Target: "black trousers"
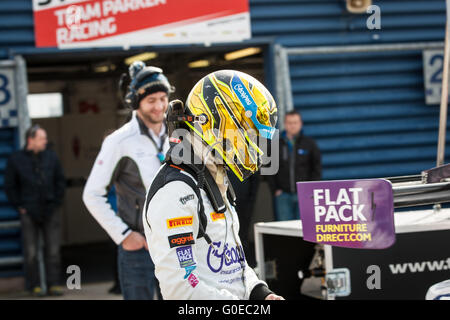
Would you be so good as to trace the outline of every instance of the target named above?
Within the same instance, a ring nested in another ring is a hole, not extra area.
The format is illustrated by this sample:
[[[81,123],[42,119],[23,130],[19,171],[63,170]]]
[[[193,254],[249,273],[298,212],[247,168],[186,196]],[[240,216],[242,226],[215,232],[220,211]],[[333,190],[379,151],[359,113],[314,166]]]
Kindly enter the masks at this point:
[[[22,230],[22,235],[24,259],[24,265],[26,280],[26,286],[28,290],[41,285],[40,278],[38,253],[39,247],[39,232],[41,235],[41,240],[43,243],[43,257],[45,269],[46,284],[48,287],[56,285],[61,285],[61,257],[60,253],[61,233],[61,217],[56,211],[47,216],[45,220],[39,223],[34,220],[27,214],[20,214]]]
[[[251,235],[253,231],[250,228],[253,212],[253,204],[244,202],[238,202],[236,208],[238,214],[240,226],[239,234],[243,247],[247,262],[251,268],[256,266],[256,262],[254,246],[250,242]]]

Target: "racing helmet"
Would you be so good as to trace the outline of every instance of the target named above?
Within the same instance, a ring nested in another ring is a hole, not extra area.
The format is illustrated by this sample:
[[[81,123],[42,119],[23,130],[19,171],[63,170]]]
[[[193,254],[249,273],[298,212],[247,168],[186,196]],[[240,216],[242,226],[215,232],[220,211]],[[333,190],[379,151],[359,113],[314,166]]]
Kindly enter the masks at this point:
[[[261,165],[261,156],[265,153],[260,149],[262,138],[271,140],[274,134],[277,117],[277,108],[273,97],[263,84],[251,76],[242,72],[231,70],[220,70],[207,75],[197,82],[189,94],[182,112],[175,110],[173,103],[169,110],[169,114],[176,115],[182,120],[180,125],[169,124],[169,135],[174,128],[184,127],[202,139],[204,143],[214,150],[215,157],[222,159],[231,171],[242,181],[258,171]],[[184,114],[184,117],[180,118],[180,114]]]

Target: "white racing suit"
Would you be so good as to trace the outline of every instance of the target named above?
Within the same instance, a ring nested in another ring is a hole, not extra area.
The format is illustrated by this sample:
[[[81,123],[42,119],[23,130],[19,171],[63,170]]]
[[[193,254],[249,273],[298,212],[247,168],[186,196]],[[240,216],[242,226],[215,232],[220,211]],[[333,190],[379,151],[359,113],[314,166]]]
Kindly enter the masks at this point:
[[[155,264],[155,274],[159,281],[163,298],[180,300],[189,299],[201,300],[232,299],[263,299],[271,292],[263,281],[259,280],[253,270],[247,264],[238,234],[239,228],[239,220],[234,208],[224,196],[227,208],[225,213],[216,213],[205,191],[200,189],[204,207],[204,211],[208,220],[205,232],[210,236],[213,246],[208,245],[205,237],[197,238],[199,231],[198,199],[192,187],[182,181],[171,181],[156,192],[143,213],[143,223],[150,254]],[[180,171],[185,174],[192,178],[186,171]]]

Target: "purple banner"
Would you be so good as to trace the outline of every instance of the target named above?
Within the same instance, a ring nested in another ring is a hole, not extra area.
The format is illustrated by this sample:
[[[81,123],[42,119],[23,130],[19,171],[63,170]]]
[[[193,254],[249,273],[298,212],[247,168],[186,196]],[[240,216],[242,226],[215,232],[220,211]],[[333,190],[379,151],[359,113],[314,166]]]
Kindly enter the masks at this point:
[[[370,249],[386,249],[395,243],[395,235],[392,184],[388,181],[381,179],[366,179],[364,180],[351,180],[308,182],[297,182],[297,188],[303,231],[303,238],[307,241],[343,247]]]

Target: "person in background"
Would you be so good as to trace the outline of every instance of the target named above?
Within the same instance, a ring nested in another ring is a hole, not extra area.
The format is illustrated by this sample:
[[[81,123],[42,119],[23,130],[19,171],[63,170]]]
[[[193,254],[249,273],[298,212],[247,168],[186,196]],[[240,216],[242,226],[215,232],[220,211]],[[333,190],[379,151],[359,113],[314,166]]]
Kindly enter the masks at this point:
[[[26,131],[26,144],[24,149],[13,153],[8,160],[4,184],[7,197],[12,206],[16,208],[19,213],[21,222],[25,272],[26,278],[26,286],[35,296],[54,295],[63,295],[61,284],[60,228],[61,218],[56,209],[62,204],[65,191],[65,177],[59,160],[55,152],[47,148],[47,135],[45,130],[38,125],[34,125]],[[48,292],[44,291],[43,281],[40,277],[39,253],[43,244],[43,261]]]
[[[253,212],[259,185],[261,180],[261,176],[259,172],[257,172],[242,182],[238,180],[235,175],[229,175],[229,179],[235,191],[236,197],[236,212],[237,210],[240,226],[239,233],[249,266],[254,267],[256,266],[256,260],[254,246],[251,245],[251,236],[253,228],[252,229],[251,223],[253,216]]]
[[[159,168],[169,147],[164,121],[167,108],[169,95],[174,90],[160,68],[147,66],[142,62],[134,62],[129,69],[130,83],[125,97],[125,101],[129,107],[133,109],[132,119],[123,126],[105,138],[85,186],[83,193],[83,200],[88,210],[111,237],[118,246],[118,265],[119,279],[122,293],[125,300],[152,300],[155,295],[160,296],[159,285],[154,274],[154,265],[147,250],[147,244],[142,223],[142,210],[145,199],[146,191]],[[108,192],[114,184],[117,198],[117,215],[107,201]]]
[[[300,219],[298,204],[298,199],[296,190],[296,182],[305,181],[316,181],[320,180],[322,176],[321,153],[315,141],[311,138],[304,135],[302,130],[303,124],[301,115],[298,111],[294,110],[285,114],[284,125],[285,130],[280,134],[279,147],[279,170],[277,174],[267,177],[274,196],[275,210],[275,218],[277,221],[292,220]]]

